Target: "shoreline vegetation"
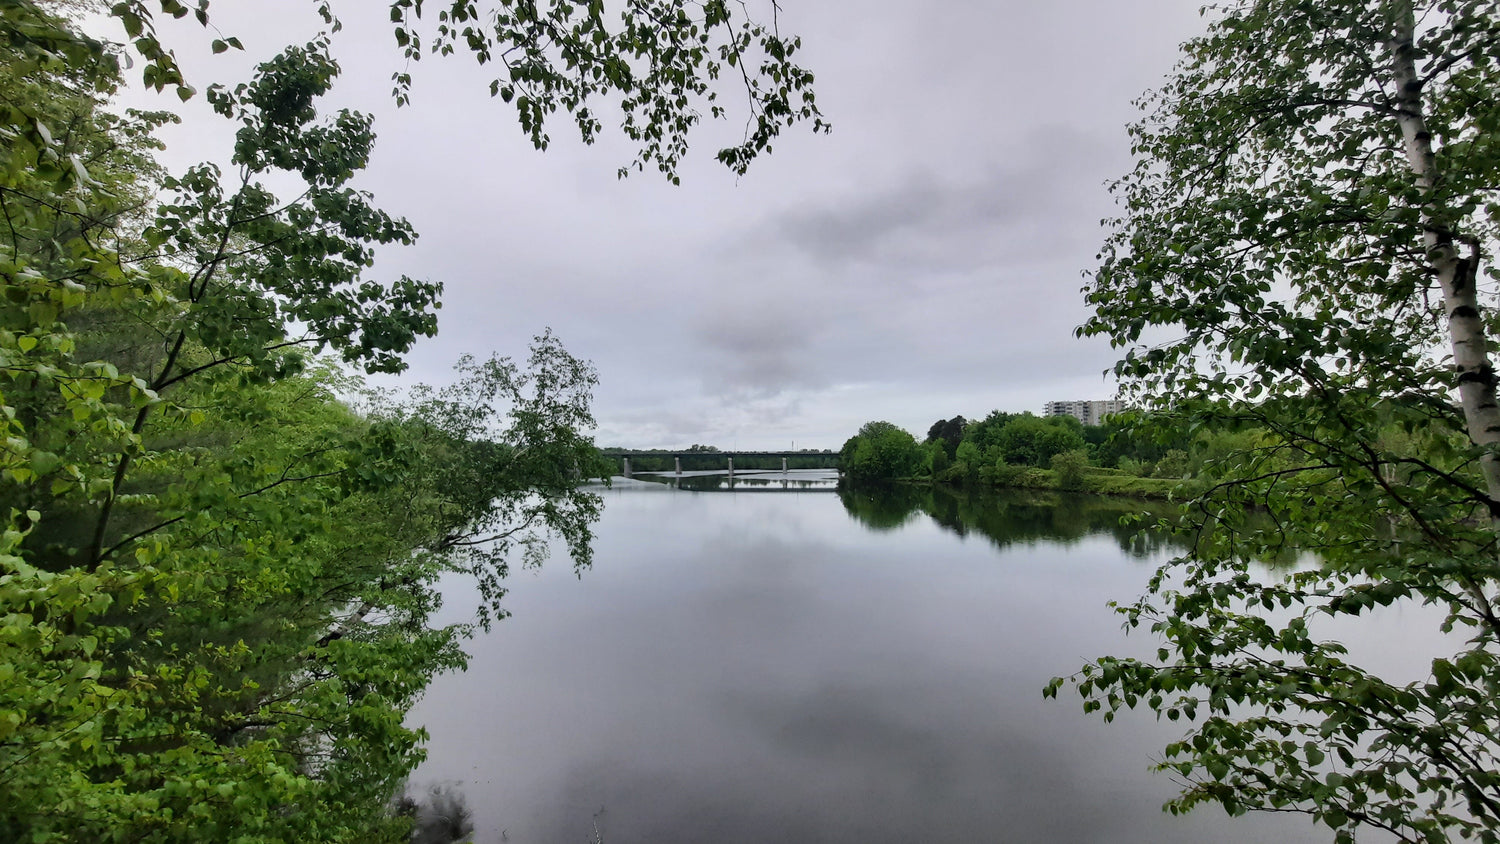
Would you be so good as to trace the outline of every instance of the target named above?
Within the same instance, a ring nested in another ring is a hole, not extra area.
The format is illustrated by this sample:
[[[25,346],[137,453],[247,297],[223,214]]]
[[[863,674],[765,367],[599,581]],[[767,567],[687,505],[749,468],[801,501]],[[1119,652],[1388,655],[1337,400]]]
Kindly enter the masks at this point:
[[[1072,416],[1045,417],[996,411],[975,422],[959,416],[933,423],[923,441],[890,422],[868,422],[840,448],[840,465],[850,486],[894,482],[971,489],[1012,489],[1074,492],[1160,500],[1191,498],[1209,487],[1218,459],[1261,437],[1265,432],[1227,428],[1190,434],[1166,416],[1128,412],[1107,417],[1100,425],[1084,425]]]
[[[1020,490],[1077,493],[1146,499],[1158,501],[1180,500],[1197,494],[1201,487],[1191,479],[1156,478],[1135,476],[1118,469],[1091,466],[1085,468],[1082,475],[1070,479],[1067,486],[1057,470],[1025,467],[1013,472],[982,473],[977,482],[961,476],[925,477],[918,476],[893,479],[897,483],[924,486],[940,486],[958,490],[971,490],[977,486],[985,489]]]

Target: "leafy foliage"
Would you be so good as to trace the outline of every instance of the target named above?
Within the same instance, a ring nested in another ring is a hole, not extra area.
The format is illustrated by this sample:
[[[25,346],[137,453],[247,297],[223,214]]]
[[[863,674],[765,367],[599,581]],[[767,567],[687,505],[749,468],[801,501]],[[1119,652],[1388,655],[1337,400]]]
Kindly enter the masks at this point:
[[[939,420],[930,427],[927,436],[926,442],[941,442],[947,457],[951,460],[954,456],[957,448],[964,436],[968,423],[962,415],[946,420]]]
[[[538,564],[549,537],[560,537],[583,567],[600,501],[579,483],[604,471],[585,431],[595,374],[548,333],[537,338],[524,368],[502,358],[462,362],[456,385],[373,402],[363,415],[341,402],[360,386],[320,352],[370,372],[398,372],[412,342],[435,331],[440,284],[405,278],[383,283],[369,277],[376,247],[411,243],[416,233],[348,184],[367,163],[374,137],[368,117],[318,108],[338,72],[325,36],[263,64],[246,84],[207,88],[206,100],[238,129],[227,168],[209,162],[169,176],[155,163],[153,131],[173,114],[109,110],[126,51],[137,53],[146,86],[196,96],[154,25],[157,15],[208,22],[208,2],[123,0],[108,7],[130,42],[119,47],[84,34],[61,13],[83,4],[21,0],[0,4],[0,294],[0,517],[0,839],[47,841],[395,841],[407,838],[413,819],[388,812],[390,798],[421,757],[421,732],[403,725],[403,715],[435,672],[462,666],[461,628],[430,629],[436,577],[455,570],[476,576],[487,599],[480,622],[495,618],[509,560]],[[738,74],[750,111],[744,142],[718,154],[737,173],[798,120],[825,131],[807,72],[790,61],[800,44],[722,4],[628,3],[617,31],[604,26],[602,4],[452,4],[437,13],[436,34],[424,36],[421,2],[392,2],[393,32],[410,59],[464,48],[506,69],[490,91],[516,108],[524,132],[545,149],[547,115],[566,109],[588,142],[603,128],[591,104],[614,95],[642,170],[649,162],[674,181],[699,104],[724,117],[712,84],[727,68]],[[213,38],[214,53],[241,48],[235,37]],[[405,102],[410,76],[396,77],[397,100]],[[330,3],[318,4],[326,22],[338,31]]]
[[[1088,457],[1086,452],[1080,448],[1056,453],[1051,458],[1050,463],[1058,484],[1059,488],[1067,490],[1078,489],[1083,483],[1088,465]]]
[[[1205,36],[1189,43],[1174,79],[1144,102],[1151,115],[1132,129],[1140,164],[1115,187],[1124,207],[1087,294],[1097,313],[1082,329],[1127,349],[1116,370],[1139,401],[1188,432],[1210,429],[1238,435],[1202,466],[1211,488],[1188,507],[1196,545],[1157,575],[1143,599],[1120,609],[1128,627],[1148,629],[1163,642],[1155,660],[1101,658],[1072,678],[1090,711],[1114,712],[1139,705],[1192,726],[1160,764],[1185,782],[1173,812],[1215,802],[1233,814],[1254,810],[1305,812],[1349,842],[1360,828],[1384,829],[1402,841],[1499,840],[1497,598],[1495,377],[1487,352],[1495,311],[1479,280],[1497,278],[1490,261],[1500,219],[1500,158],[1495,147],[1500,29],[1493,2],[1308,1],[1228,3]],[[1408,603],[1435,606],[1455,650],[1432,654],[1428,676],[1409,682],[1378,676],[1327,634],[1325,624]],[[1267,572],[1255,561],[1306,555],[1317,562],[1288,575]]]
[[[703,107],[714,119],[728,116],[714,84],[723,76],[735,77],[734,87],[744,91],[749,112],[742,143],[719,150],[717,159],[740,175],[757,155],[768,152],[783,128],[811,120],[815,132],[828,132],[812,90],[813,74],[792,62],[801,45],[800,38],[782,36],[775,19],[779,7],[771,3],[769,26],[739,15],[745,5],[716,0],[694,5],[676,0],[631,0],[622,8],[617,28],[609,25],[603,0],[483,4],[475,0],[457,0],[443,5],[431,27],[420,0],[392,0],[390,6],[396,39],[408,60],[418,61],[425,51],[442,56],[467,49],[479,64],[499,66],[489,92],[514,107],[522,129],[539,150],[549,146],[548,119],[560,109],[571,115],[582,140],[590,144],[605,127],[595,102],[602,98],[619,108],[623,135],[639,145],[638,158],[619,175],[653,166],[675,183],[690,131],[701,120]],[[396,100],[403,103],[410,92],[411,76],[403,71],[394,77]]]
[[[923,463],[923,451],[910,433],[889,422],[875,421],[864,424],[855,436],[846,441],[840,452],[840,465],[849,479],[857,483],[884,481],[912,477]]]
[[[209,89],[208,101],[238,128],[228,172],[208,163],[169,177],[154,163],[151,131],[171,114],[109,111],[120,69],[112,51],[33,2],[0,5],[0,121],[9,141],[0,151],[0,283],[7,305],[0,313],[0,562],[0,839],[11,841],[402,841],[411,823],[388,812],[388,801],[421,757],[422,732],[402,720],[434,673],[463,666],[462,627],[430,628],[437,577],[452,571],[475,573],[496,601],[509,553],[536,564],[546,535],[560,535],[583,566],[599,499],[578,488],[600,465],[586,436],[593,369],[568,355],[550,334],[537,338],[525,367],[500,359],[464,365],[458,384],[358,415],[341,400],[360,385],[321,350],[368,371],[399,371],[406,348],[434,330],[439,285],[405,278],[384,284],[368,277],[376,246],[411,242],[414,232],[347,185],[367,161],[373,139],[369,118],[350,112],[321,115],[318,102],[338,73],[323,40],[288,50],[239,87]],[[169,54],[144,34],[137,42],[159,81],[176,79]],[[117,3],[113,14],[145,34],[150,17],[141,4]],[[281,202],[269,184],[293,185],[296,200]]]
[[[1084,442],[1079,422],[1071,416],[1042,418],[1026,413],[1011,418],[992,430],[976,430],[976,440],[983,445],[988,440],[986,456],[1011,464],[1034,466],[1048,466],[1055,455],[1084,448]]]
[[[569,355],[550,331],[535,338],[525,370],[500,356],[481,362],[466,356],[456,367],[464,377],[441,391],[419,386],[402,402],[377,401],[371,411],[378,427],[399,428],[418,450],[408,458],[409,470],[420,478],[414,489],[442,491],[435,499],[439,521],[433,528],[443,533],[432,550],[445,554],[450,564],[475,577],[485,601],[479,610],[482,624],[504,614],[498,602],[504,595],[502,583],[517,552],[523,565],[538,566],[546,559],[549,538],[562,538],[578,570],[592,563],[591,526],[600,514],[602,499],[579,484],[585,479],[608,476],[611,468],[583,432],[595,425],[589,403],[597,378],[592,366]]]

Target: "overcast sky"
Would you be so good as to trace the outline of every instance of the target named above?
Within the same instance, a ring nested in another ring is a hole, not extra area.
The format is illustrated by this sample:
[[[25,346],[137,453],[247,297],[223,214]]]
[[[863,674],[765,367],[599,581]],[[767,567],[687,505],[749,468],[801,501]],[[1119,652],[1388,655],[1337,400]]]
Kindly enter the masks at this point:
[[[463,55],[419,62],[412,106],[397,109],[390,98],[390,73],[402,67],[382,2],[336,2],[344,27],[333,48],[345,72],[327,104],[372,112],[379,138],[372,166],[358,180],[388,212],[408,217],[422,235],[416,247],[382,253],[376,276],[414,275],[446,284],[439,336],[417,346],[405,381],[443,382],[460,354],[524,356],[529,337],[550,326],[574,354],[591,360],[599,370],[597,442],[635,447],[836,448],[865,421],[886,418],[921,436],[937,418],[1040,409],[1047,400],[1110,398],[1115,386],[1104,374],[1116,357],[1103,341],[1075,339],[1073,330],[1086,316],[1079,289],[1105,234],[1099,221],[1113,212],[1105,184],[1131,167],[1125,127],[1136,114],[1131,102],[1171,71],[1179,43],[1202,30],[1198,0],[951,0],[940,2],[782,0],[781,30],[798,32],[832,135],[795,131],[738,180],[711,155],[741,124],[706,128],[676,188],[648,173],[617,181],[615,170],[632,159],[632,147],[613,137],[586,149],[561,121],[545,154],[530,148],[510,111],[487,95],[490,76]],[[320,29],[311,0],[216,0],[214,25],[244,41],[246,52],[210,58],[197,25],[163,26],[195,84],[236,79],[285,44],[305,42]],[[182,125],[167,133],[170,166],[225,157],[228,124],[204,111],[199,97]]]

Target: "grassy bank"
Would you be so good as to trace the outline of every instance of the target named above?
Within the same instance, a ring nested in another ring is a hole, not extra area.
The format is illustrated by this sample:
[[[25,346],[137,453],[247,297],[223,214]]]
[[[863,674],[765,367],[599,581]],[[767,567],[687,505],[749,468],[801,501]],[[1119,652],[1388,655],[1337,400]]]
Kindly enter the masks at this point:
[[[1011,466],[1001,470],[985,468],[976,476],[970,476],[959,467],[933,478],[912,478],[911,483],[932,483],[951,486],[978,486],[991,488],[1060,491],[1154,499],[1182,498],[1184,493],[1192,493],[1192,482],[1177,478],[1145,478],[1114,469],[1088,467],[1066,479],[1057,470],[1032,467]]]

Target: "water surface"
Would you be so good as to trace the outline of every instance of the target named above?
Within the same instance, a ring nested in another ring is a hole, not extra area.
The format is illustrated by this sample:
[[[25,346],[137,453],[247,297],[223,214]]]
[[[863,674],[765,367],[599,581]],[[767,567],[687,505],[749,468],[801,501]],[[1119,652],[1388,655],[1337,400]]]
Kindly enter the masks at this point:
[[[1149,653],[1156,646],[1144,636],[1124,637],[1105,602],[1135,598],[1167,551],[1162,542],[1118,525],[1129,504],[1105,499],[1012,496],[978,499],[915,490],[895,495],[838,495],[814,486],[746,484],[739,478],[691,491],[638,479],[606,491],[594,568],[576,579],[564,559],[513,577],[507,605],[514,615],[474,642],[469,672],[439,678],[411,718],[431,731],[430,756],[416,780],[454,782],[475,810],[479,842],[587,842],[597,828],[605,842],[860,842],[1266,842],[1329,840],[1302,817],[1258,816],[1231,820],[1214,807],[1177,819],[1159,810],[1175,783],[1147,767],[1179,729],[1142,713],[1107,724],[1082,712],[1076,695],[1044,702],[1042,685],[1103,653]],[[472,598],[454,585],[451,608]],[[819,473],[793,473],[789,480],[813,481]]]

